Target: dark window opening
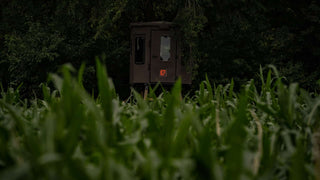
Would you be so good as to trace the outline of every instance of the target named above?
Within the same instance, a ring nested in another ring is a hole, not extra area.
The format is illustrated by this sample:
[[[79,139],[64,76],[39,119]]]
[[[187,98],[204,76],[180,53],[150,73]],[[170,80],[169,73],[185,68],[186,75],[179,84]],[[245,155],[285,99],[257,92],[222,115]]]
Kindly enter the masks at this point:
[[[135,64],[144,64],[145,62],[145,38],[143,37],[136,37],[135,40]]]

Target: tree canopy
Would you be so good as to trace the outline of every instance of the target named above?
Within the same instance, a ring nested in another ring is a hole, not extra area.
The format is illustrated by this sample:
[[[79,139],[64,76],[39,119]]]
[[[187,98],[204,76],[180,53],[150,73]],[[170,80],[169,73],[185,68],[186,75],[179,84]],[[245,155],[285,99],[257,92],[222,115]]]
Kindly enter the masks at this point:
[[[193,79],[195,87],[207,75],[212,82],[217,83],[229,82],[232,77],[239,84],[249,80],[248,78],[257,74],[259,66],[263,67],[268,64],[273,64],[277,66],[281,74],[286,77],[288,82],[297,81],[303,87],[310,90],[315,90],[320,87],[316,83],[320,76],[320,2],[315,0],[296,1],[282,0],[229,0],[225,1],[217,0],[107,0],[52,0],[48,1],[32,0],[1,0],[0,7],[0,80],[5,88],[11,86],[16,87],[23,83],[20,90],[23,96],[29,97],[40,92],[39,84],[45,82],[49,72],[56,72],[61,64],[70,63],[77,68],[83,63],[87,64],[84,74],[84,85],[89,91],[96,88],[96,84],[94,60],[95,56],[99,56],[107,66],[109,75],[113,78],[117,89],[129,89],[128,81],[129,77],[130,34],[129,23],[134,22],[160,21],[171,21],[177,24],[182,32],[184,49],[186,53],[185,60],[192,64],[194,68]]]

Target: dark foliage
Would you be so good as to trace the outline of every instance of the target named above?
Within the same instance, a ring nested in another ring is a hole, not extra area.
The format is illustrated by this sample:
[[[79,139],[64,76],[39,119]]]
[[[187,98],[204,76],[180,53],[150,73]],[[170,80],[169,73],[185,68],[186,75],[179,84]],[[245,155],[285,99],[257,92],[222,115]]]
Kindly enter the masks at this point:
[[[162,20],[175,22],[179,25],[183,36],[185,62],[192,65],[195,87],[203,79],[206,73],[213,83],[227,83],[233,77],[237,85],[247,81],[255,75],[260,65],[273,64],[277,66],[281,74],[286,77],[288,82],[297,81],[303,87],[312,91],[320,89],[316,82],[320,76],[320,8],[319,1],[311,0],[304,1],[274,0],[263,1],[235,0],[222,1],[218,0],[211,1],[207,0],[109,0],[105,1],[93,0],[52,0],[48,1],[32,0],[0,0],[0,81],[4,87],[16,87],[23,83],[20,91],[23,98],[41,94],[39,85],[46,81],[48,73],[55,72],[62,64],[70,63],[77,68],[83,63],[87,64],[84,73],[84,85],[88,91],[97,92],[94,62],[95,56],[102,56],[108,68],[108,73],[114,80],[116,88],[121,96],[125,97],[129,91],[128,79],[129,73],[129,55],[130,47],[129,42],[130,34],[129,24],[133,22]]]

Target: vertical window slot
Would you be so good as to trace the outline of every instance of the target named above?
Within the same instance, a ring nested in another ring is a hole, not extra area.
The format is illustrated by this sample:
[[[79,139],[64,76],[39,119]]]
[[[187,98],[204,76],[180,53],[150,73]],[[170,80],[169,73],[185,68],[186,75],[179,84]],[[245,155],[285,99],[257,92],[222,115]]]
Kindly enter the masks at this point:
[[[171,38],[167,36],[161,36],[160,47],[160,60],[165,61],[169,61],[171,56],[170,50],[171,46]]]
[[[135,40],[135,64],[144,64],[145,62],[145,37],[136,37]]]

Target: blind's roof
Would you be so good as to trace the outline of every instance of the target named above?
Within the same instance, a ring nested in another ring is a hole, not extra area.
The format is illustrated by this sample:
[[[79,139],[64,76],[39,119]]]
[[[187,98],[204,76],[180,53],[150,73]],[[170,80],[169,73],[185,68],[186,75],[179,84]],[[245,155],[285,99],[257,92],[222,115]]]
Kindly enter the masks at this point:
[[[131,22],[130,27],[146,27],[150,26],[165,27],[169,27],[173,25],[173,23],[172,22],[162,21],[153,21],[151,22],[138,22],[132,23]]]

